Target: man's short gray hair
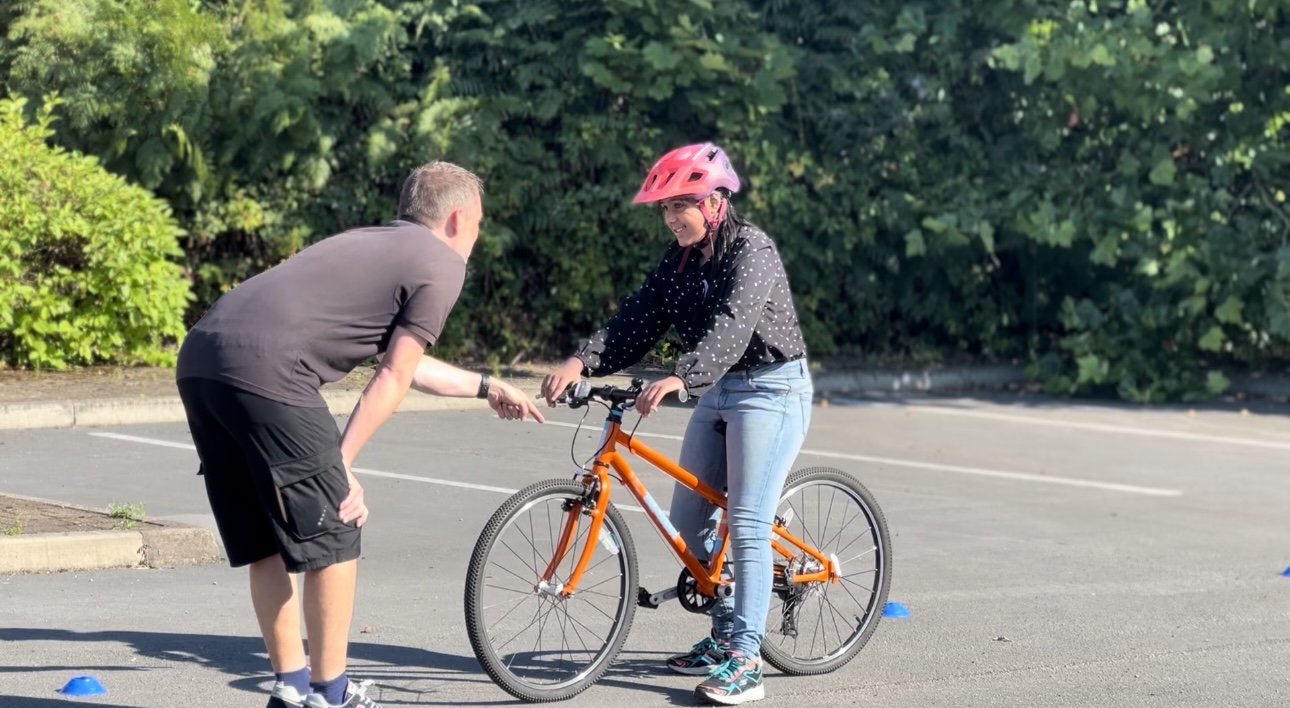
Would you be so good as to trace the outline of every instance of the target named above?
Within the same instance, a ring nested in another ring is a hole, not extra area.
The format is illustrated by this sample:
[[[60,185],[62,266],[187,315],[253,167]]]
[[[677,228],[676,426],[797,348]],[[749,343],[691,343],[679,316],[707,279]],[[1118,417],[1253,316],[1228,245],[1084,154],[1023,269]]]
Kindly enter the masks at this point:
[[[402,187],[399,204],[399,218],[412,217],[416,220],[430,226],[437,226],[442,223],[453,209],[469,205],[474,197],[483,197],[483,180],[469,170],[448,162],[434,161],[416,168],[405,180]]]

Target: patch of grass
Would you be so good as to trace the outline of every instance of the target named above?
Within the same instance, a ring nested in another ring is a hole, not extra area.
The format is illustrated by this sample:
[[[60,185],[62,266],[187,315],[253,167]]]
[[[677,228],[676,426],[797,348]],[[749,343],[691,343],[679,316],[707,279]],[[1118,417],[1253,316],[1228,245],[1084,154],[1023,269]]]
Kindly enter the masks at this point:
[[[108,506],[108,517],[121,519],[120,526],[123,529],[128,530],[132,528],[139,522],[145,520],[146,516],[146,512],[143,503],[127,504],[113,503]]]
[[[17,536],[22,535],[25,529],[26,518],[20,514],[16,519],[15,523],[4,531],[5,535],[10,536]]]

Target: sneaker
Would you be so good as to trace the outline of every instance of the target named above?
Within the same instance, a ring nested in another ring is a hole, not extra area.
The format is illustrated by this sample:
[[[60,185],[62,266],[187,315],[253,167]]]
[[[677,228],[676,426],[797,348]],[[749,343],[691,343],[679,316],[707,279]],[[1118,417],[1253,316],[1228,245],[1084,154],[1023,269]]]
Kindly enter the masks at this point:
[[[666,661],[668,668],[677,673],[688,675],[707,675],[726,660],[727,643],[716,638],[713,633],[691,647],[693,648],[687,653],[670,657]]]
[[[303,704],[304,708],[381,708],[374,700],[366,696],[366,690],[374,683],[370,679],[357,684],[351,681],[349,685],[346,698],[343,703],[337,705],[329,703],[321,694],[311,693]]]
[[[305,705],[306,695],[301,693],[295,688],[281,681],[275,681],[266,708],[301,708]]]
[[[695,697],[719,705],[736,705],[764,698],[763,671],[761,656],[748,657],[737,651],[733,651],[728,654],[727,659],[710,674],[708,679],[695,688]]]

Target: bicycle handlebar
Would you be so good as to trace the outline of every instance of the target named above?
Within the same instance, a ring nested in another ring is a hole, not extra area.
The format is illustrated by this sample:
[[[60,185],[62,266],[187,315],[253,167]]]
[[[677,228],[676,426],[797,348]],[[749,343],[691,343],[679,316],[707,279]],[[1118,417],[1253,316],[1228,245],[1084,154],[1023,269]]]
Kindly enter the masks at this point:
[[[631,408],[634,404],[637,397],[643,389],[644,383],[640,378],[632,380],[630,387],[626,388],[620,388],[609,385],[596,387],[588,380],[583,379],[570,385],[564,394],[556,401],[566,403],[572,408],[577,408],[587,405],[591,400],[599,399],[613,405],[618,405],[624,409]]]
[[[556,399],[556,405],[565,404],[574,409],[587,405],[590,401],[598,399],[625,410],[631,408],[644,387],[643,379],[633,378],[628,388],[621,388],[610,385],[594,386],[589,380],[583,379],[569,385],[564,393]],[[681,402],[688,400],[687,392],[683,389],[676,394]],[[536,398],[543,398],[540,394]]]

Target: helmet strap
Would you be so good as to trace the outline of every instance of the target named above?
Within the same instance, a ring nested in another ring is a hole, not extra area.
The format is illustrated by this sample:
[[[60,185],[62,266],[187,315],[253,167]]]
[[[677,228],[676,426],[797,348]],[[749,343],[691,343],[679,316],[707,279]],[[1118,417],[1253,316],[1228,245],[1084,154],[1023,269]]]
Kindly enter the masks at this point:
[[[700,248],[705,248],[711,245],[713,237],[724,220],[726,213],[726,199],[722,199],[715,215],[711,213],[707,206],[706,199],[699,201],[698,206],[705,223],[705,236],[694,245],[685,247],[676,272],[682,272],[684,268],[692,249],[696,246]]]
[[[726,213],[727,201],[723,198],[715,215],[710,212],[705,201],[701,200],[698,205],[705,222],[705,237],[701,245],[705,246],[710,243],[710,239],[724,220]]]

